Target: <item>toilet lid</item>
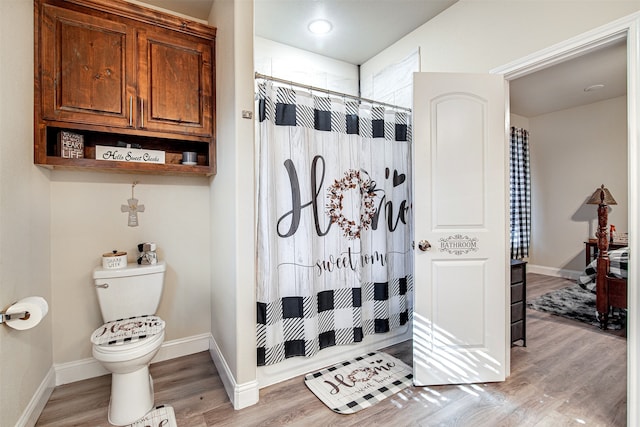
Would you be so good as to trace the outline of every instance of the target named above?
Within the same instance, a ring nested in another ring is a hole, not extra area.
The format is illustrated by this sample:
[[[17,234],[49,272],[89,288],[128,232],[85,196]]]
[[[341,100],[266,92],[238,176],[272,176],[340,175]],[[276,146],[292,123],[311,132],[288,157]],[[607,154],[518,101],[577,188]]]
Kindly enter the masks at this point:
[[[160,317],[148,315],[113,321],[106,323],[94,331],[91,337],[92,343],[96,345],[104,345],[111,346],[127,344],[148,338],[162,332],[165,326],[165,322]]]

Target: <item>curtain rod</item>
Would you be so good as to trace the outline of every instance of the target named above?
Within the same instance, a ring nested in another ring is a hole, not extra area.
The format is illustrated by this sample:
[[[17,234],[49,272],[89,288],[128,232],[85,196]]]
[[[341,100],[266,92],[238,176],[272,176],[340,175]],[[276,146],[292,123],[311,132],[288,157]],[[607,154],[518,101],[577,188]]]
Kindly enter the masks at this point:
[[[256,72],[254,77],[257,79],[263,79],[281,83],[309,90],[352,99],[369,103],[406,111],[410,112],[413,111],[409,108],[372,100],[353,95],[316,87],[295,82],[266,75]]]

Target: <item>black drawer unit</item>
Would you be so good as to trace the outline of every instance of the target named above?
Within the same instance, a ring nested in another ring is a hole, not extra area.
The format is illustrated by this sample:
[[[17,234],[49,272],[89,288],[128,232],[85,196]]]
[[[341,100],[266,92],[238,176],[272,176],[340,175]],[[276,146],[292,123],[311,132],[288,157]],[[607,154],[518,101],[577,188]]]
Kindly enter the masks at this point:
[[[526,262],[518,260],[511,260],[511,279],[510,283],[511,293],[511,343],[513,344],[518,341],[522,341],[522,345],[526,347]]]

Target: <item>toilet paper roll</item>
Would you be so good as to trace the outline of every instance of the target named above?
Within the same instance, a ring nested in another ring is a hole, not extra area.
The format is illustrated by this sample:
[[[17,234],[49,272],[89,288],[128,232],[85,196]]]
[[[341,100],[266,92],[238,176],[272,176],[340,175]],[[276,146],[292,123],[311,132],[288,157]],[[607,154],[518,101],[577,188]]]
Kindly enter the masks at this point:
[[[21,299],[9,307],[5,312],[6,315],[24,312],[28,312],[29,314],[27,319],[16,318],[6,321],[6,324],[10,327],[17,330],[24,330],[32,328],[39,324],[41,320],[45,317],[48,312],[48,304],[44,298],[37,296],[32,296]]]

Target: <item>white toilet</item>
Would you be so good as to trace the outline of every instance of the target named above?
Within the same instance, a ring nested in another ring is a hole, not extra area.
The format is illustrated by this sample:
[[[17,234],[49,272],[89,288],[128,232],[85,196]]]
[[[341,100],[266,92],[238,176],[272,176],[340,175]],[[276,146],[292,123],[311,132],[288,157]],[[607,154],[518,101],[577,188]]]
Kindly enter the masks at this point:
[[[159,349],[164,339],[164,321],[155,315],[162,293],[166,266],[163,261],[153,265],[128,264],[124,269],[107,269],[100,267],[94,269],[93,277],[104,324],[93,332],[91,339],[93,344],[93,355],[112,375],[111,397],[109,409],[109,422],[114,425],[127,425],[145,416],[152,408],[154,403],[153,384],[148,365]]]

